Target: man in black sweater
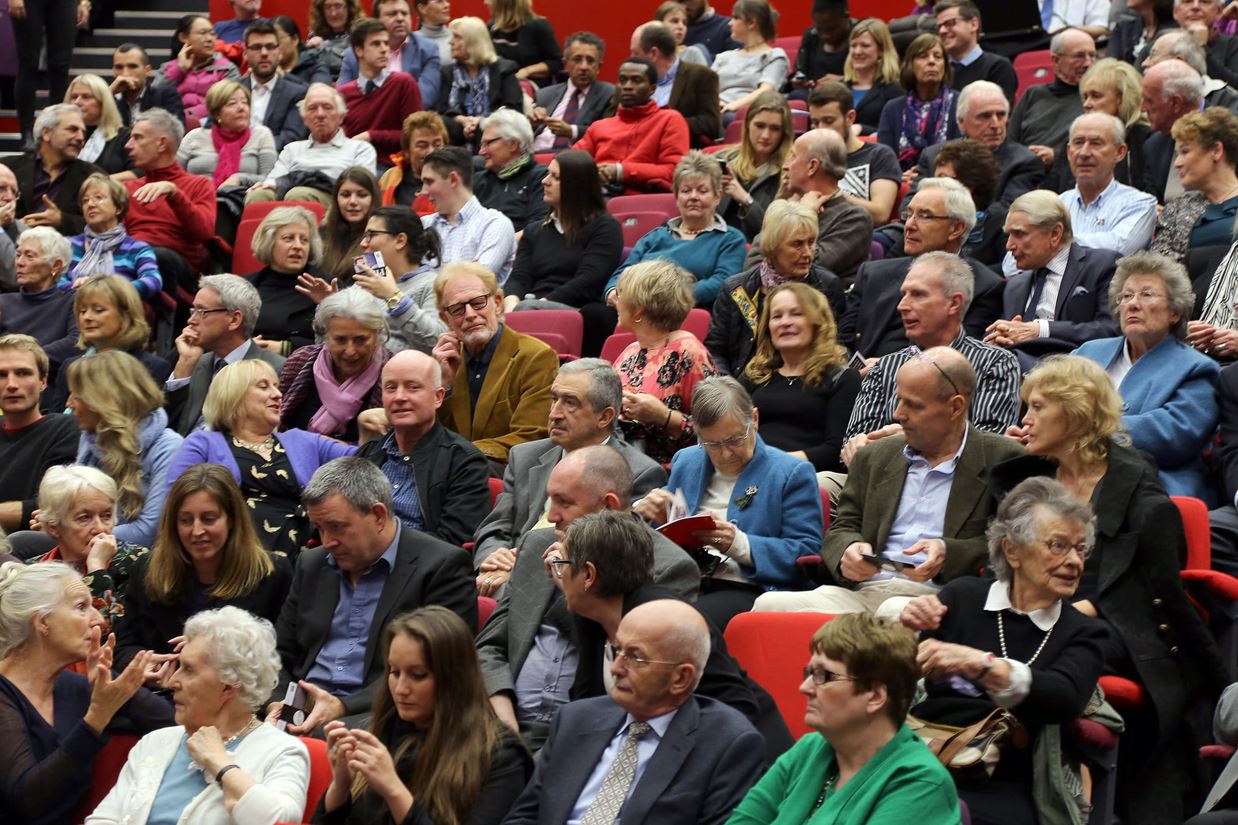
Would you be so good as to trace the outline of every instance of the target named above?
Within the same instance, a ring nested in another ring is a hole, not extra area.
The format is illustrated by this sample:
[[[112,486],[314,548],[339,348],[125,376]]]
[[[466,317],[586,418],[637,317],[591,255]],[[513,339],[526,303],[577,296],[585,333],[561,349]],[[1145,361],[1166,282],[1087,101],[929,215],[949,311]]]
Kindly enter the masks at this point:
[[[989,80],[1001,86],[1008,100],[1013,104],[1018,85],[1018,81],[1011,61],[1006,57],[982,50],[978,44],[981,22],[980,13],[973,0],[941,0],[934,6],[938,35],[942,41],[953,71],[952,87],[959,90],[975,80]]]
[[[28,525],[36,505],[38,487],[46,470],[53,466],[71,463],[75,460],[80,433],[73,418],[62,413],[43,414],[39,407],[40,395],[47,385],[49,358],[35,339],[25,334],[0,335],[0,411],[4,412],[0,424],[0,510],[0,525],[7,531],[22,530]]]

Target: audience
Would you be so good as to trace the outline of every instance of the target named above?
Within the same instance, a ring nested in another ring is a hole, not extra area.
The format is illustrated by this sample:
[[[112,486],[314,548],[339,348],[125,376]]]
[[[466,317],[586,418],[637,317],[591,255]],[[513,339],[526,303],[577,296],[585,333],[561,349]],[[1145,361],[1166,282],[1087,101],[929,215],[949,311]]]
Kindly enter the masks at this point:
[[[339,83],[338,89],[348,109],[343,122],[344,132],[354,139],[371,143],[379,156],[386,157],[398,149],[401,129],[406,113],[423,109],[423,99],[417,82],[408,72],[392,70],[390,66],[389,33],[382,22],[366,18],[353,25],[350,34],[351,50],[357,61],[357,79]],[[407,20],[407,4],[400,0],[388,0],[391,9],[403,4]],[[414,33],[409,40],[418,39]]]
[[[1144,144],[1153,132],[1142,110],[1141,76],[1132,66],[1112,58],[1096,61],[1080,81],[1079,87],[1085,113],[1100,112],[1119,118],[1126,130],[1127,157],[1120,161],[1115,171],[1117,181],[1145,192]],[[1055,164],[1055,173],[1059,179],[1054,189],[1067,189],[1070,182],[1060,180],[1060,164]]]
[[[224,44],[229,44],[242,41],[244,33],[251,27],[257,23],[265,22],[265,18],[258,16],[262,0],[228,0],[228,4],[232,7],[235,17],[229,20],[220,21],[214,24],[216,38]]]
[[[765,210],[776,196],[780,188],[783,163],[795,138],[791,113],[785,98],[772,90],[759,95],[748,107],[744,116],[742,137],[738,146],[718,153],[717,159],[724,164],[722,187],[725,203],[720,209],[727,224],[740,229],[749,240],[759,232]]]
[[[483,169],[474,173],[473,190],[482,206],[502,212],[510,219],[516,232],[523,232],[527,225],[545,219],[548,207],[542,196],[543,181],[547,172],[546,166],[534,160],[532,153],[533,135],[529,120],[518,110],[502,109],[480,120],[479,127],[481,136],[479,154],[484,162]]]
[[[260,22],[252,25],[244,32],[245,51],[249,73],[239,81],[250,93],[250,123],[252,127],[265,126],[273,136],[276,150],[281,151],[291,142],[306,139],[308,132],[298,105],[309,87],[294,76],[280,73],[279,33],[270,23]]]
[[[424,158],[422,171],[423,193],[433,205],[435,212],[422,218],[423,227],[437,233],[442,243],[437,265],[442,266],[457,262],[474,262],[496,275],[499,287],[505,283],[510,273],[516,241],[512,221],[500,211],[483,207],[472,191],[473,170],[472,157],[460,147],[446,147],[431,152]]]
[[[456,17],[447,25],[451,32],[451,63],[445,63],[441,70],[441,91],[435,108],[443,115],[453,144],[478,147],[480,138],[479,128],[481,119],[500,109],[507,108],[523,111],[521,86],[516,76],[519,68],[513,61],[498,56],[485,23],[476,17]]]
[[[729,17],[717,13],[708,3],[701,0],[688,0],[684,5],[688,15],[687,28],[684,43],[698,46],[706,52],[706,57],[710,59],[721,52],[738,47],[738,43],[731,38]]]
[[[77,106],[82,115],[86,129],[85,140],[77,159],[94,164],[108,174],[114,174],[129,170],[132,166],[125,149],[129,131],[122,121],[118,108],[106,82],[96,74],[82,74],[75,77],[66,91],[64,102]]]
[[[530,120],[536,134],[532,146],[533,152],[542,152],[563,150],[582,137],[592,123],[601,117],[614,115],[615,85],[598,79],[606,44],[594,33],[582,31],[570,35],[565,42],[563,62],[568,81],[545,86],[537,91]]]
[[[1186,115],[1199,112],[1204,104],[1204,86],[1199,74],[1183,61],[1169,60],[1147,69],[1142,80],[1142,106],[1152,133],[1143,146],[1143,178],[1142,189],[1157,197],[1159,202],[1165,203],[1184,194],[1184,183],[1175,162],[1177,154],[1172,131],[1175,123]],[[1214,5],[1208,0],[1189,3],[1193,6]],[[1206,162],[1211,159],[1205,153],[1200,162]]]
[[[830,75],[839,76],[844,73],[852,24],[846,0],[814,0],[811,6],[810,13],[813,25],[804,30],[794,64],[791,88],[798,89],[810,88]]]
[[[442,100],[441,67],[446,67],[450,61],[440,59],[438,46],[422,35],[411,31],[411,15],[408,0],[378,0],[372,10],[373,15],[387,32],[390,57],[387,67],[391,73],[401,73],[416,81],[413,87],[419,91],[421,103],[414,108],[433,107]],[[341,89],[351,81],[360,79],[367,74],[357,51],[358,44],[350,40],[350,47],[345,51],[339,72],[338,84]],[[357,29],[355,25],[350,24],[348,31],[350,39]],[[371,68],[369,76],[376,74]]]
[[[878,141],[895,151],[901,168],[905,173],[915,169],[921,153],[927,147],[960,137],[956,111],[958,93],[951,85],[953,76],[941,39],[931,32],[917,36],[904,52],[898,80],[906,95],[891,98],[882,110],[877,131]]]
[[[775,22],[777,13],[766,0],[738,0],[732,10],[730,29],[732,39],[739,43],[741,47],[716,54],[711,66],[719,81],[719,95],[724,122],[729,122],[737,111],[754,101],[761,92],[781,89],[789,73],[790,66],[785,50],[772,44],[776,37]]]
[[[34,125],[34,148],[22,154],[5,158],[3,163],[11,169],[17,181],[16,216],[28,227],[45,226],[67,235],[80,234],[84,225],[78,194],[82,182],[98,168],[78,157],[86,141],[85,123],[80,110],[71,103],[50,104],[39,113]]]
[[[50,227],[42,226],[24,230],[17,243],[15,261],[17,291],[0,294],[0,329],[5,334],[21,333],[32,336],[44,349],[50,361],[49,378],[57,376],[64,361],[76,354],[79,335],[74,293],[58,289],[57,283],[71,264],[72,252],[70,242]]]
[[[1000,170],[991,150],[981,142],[968,139],[960,139],[946,143],[935,159],[934,176],[938,178],[951,178],[961,183],[971,196],[976,210],[975,224],[966,237],[959,254],[989,267],[999,267],[1005,254],[1006,239],[1003,224],[1007,208],[996,202]],[[891,243],[891,254],[898,244]],[[906,225],[904,225],[904,241],[906,234]]]
[[[659,106],[677,111],[682,115],[688,127],[689,146],[699,149],[712,144],[722,132],[721,103],[719,93],[719,77],[706,65],[697,65],[683,58],[679,53],[679,46],[670,27],[666,23],[648,22],[634,29],[630,45],[631,55],[651,61],[657,73],[657,82],[652,92],[652,98]]]
[[[205,176],[209,174],[216,189],[239,187],[246,189],[266,178],[273,168],[277,157],[275,140],[270,130],[260,123],[251,124],[251,92],[239,81],[226,80],[215,84],[206,92],[205,105],[210,118],[208,125],[187,132],[177,151],[177,162],[190,174]]]
[[[16,217],[19,193],[16,177],[11,168],[0,163],[0,294],[11,292],[17,289],[15,268],[16,248],[17,239],[27,227]]]
[[[307,45],[321,47],[321,57],[333,75],[338,75],[344,58],[351,48],[349,35],[352,25],[367,15],[358,0],[311,0],[309,8]]]
[[[653,21],[664,23],[670,28],[677,46],[675,54],[685,62],[704,66],[708,66],[710,62],[706,55],[705,47],[698,45],[685,45],[684,40],[687,33],[688,13],[686,7],[678,0],[665,0],[654,10]]]
[[[493,15],[487,26],[499,57],[509,60],[519,67],[516,75],[517,79],[539,85],[555,78],[563,67],[563,56],[550,21],[533,11],[531,0],[494,0],[488,5]]]
[[[1054,78],[1052,83],[1029,86],[1013,109],[1008,126],[1008,138],[1013,144],[1027,147],[1042,160],[1045,170],[1052,168],[1065,149],[1070,125],[1083,111],[1080,81],[1096,60],[1096,44],[1092,37],[1081,29],[1065,28],[1055,34],[1049,44]]]
[[[81,186],[80,199],[86,224],[84,234],[69,238],[72,248],[72,260],[57,285],[63,292],[75,288],[92,275],[118,275],[128,279],[145,302],[154,302],[163,288],[163,281],[154,250],[150,245],[134,238],[126,232],[123,223],[130,205],[129,193],[121,182],[97,172],[91,174]]]
[[[320,233],[323,244],[323,251],[320,265],[324,278],[331,281],[342,278],[344,283],[349,283],[355,271],[354,260],[363,253],[362,241],[369,219],[382,202],[378,183],[370,170],[362,167],[348,167],[342,171],[337,179],[332,193],[330,206],[322,223]]]
[[[292,18],[285,15],[279,15],[268,21],[276,30],[280,46],[280,70],[285,77],[291,77],[307,87],[319,83],[330,85],[336,81],[329,64],[334,60],[325,57],[321,48],[303,47],[299,26]]]
[[[901,97],[899,56],[886,22],[869,16],[851,26],[847,53],[842,74],[843,82],[852,91],[856,123],[860,125],[861,134],[868,136],[875,135],[879,127],[882,110],[889,101]]]
[[[433,206],[420,194],[422,187],[421,172],[424,159],[433,151],[447,145],[449,137],[441,115],[436,112],[413,112],[405,118],[401,132],[401,152],[391,155],[386,161],[392,166],[385,171],[379,181],[382,205],[394,205],[409,206],[419,215],[427,215],[433,211]]]
[[[451,18],[449,0],[414,0],[414,4],[420,24],[417,33],[438,46],[441,63],[446,64],[452,62],[450,45],[451,33],[447,25]]]
[[[153,68],[145,48],[133,43],[123,43],[113,52],[113,71],[114,79],[109,88],[114,97],[125,127],[131,126],[133,116],[142,111],[159,108],[172,113],[184,126],[185,120],[182,101],[175,87],[166,80],[164,75]]]
[[[182,102],[187,120],[200,122],[206,120],[208,112],[205,102],[206,93],[214,84],[222,80],[239,80],[240,74],[235,65],[215,50],[216,34],[214,26],[208,16],[197,14],[186,14],[177,24],[175,37],[180,49],[159,69],[165,78],[176,90]],[[135,165],[144,168],[135,159]]]
[[[314,301],[297,288],[305,276],[313,278],[321,273],[316,267],[322,256],[322,243],[318,233],[316,216],[304,206],[280,206],[270,211],[255,230],[252,241],[253,256],[264,265],[263,269],[245,276],[260,296],[260,310],[254,329],[262,347],[283,356],[314,341],[313,320],[316,309]]]

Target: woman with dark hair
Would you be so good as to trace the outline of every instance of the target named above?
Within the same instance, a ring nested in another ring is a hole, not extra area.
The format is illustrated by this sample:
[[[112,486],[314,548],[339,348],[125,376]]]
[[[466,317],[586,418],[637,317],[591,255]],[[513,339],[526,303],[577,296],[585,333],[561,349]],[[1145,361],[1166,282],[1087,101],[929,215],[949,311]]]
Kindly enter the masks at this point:
[[[894,150],[904,172],[916,168],[921,151],[928,146],[956,138],[960,135],[956,114],[958,92],[951,87],[952,71],[946,58],[943,43],[936,34],[926,33],[917,36],[907,48],[900,72],[900,82],[907,95],[890,100],[883,109],[878,130],[878,141]]]
[[[765,0],[737,0],[731,12],[730,34],[732,39],[741,44],[739,48],[723,52],[715,56],[711,69],[718,75],[721,106],[725,124],[734,118],[734,113],[754,102],[762,91],[777,92],[784,84],[789,73],[790,62],[784,50],[772,44],[776,37],[775,25],[779,13]]]
[[[229,471],[219,464],[199,463],[190,467],[171,485],[151,553],[140,556],[133,567],[123,603],[124,610],[114,627],[117,635],[116,664],[121,668],[142,649],[165,655],[174,651],[173,638],[180,636],[186,620],[196,613],[230,604],[275,623],[291,583],[292,569],[287,557],[266,552],[252,523],[241,492]]]
[[[790,109],[784,97],[774,90],[759,93],[745,114],[741,143],[738,147],[718,153],[717,157],[725,164],[722,185],[725,197],[718,211],[728,224],[741,230],[750,242],[760,231],[765,209],[776,196],[780,186],[783,163],[795,138]]]
[[[215,34],[212,22],[206,15],[188,14],[181,18],[175,30],[171,59],[160,68],[167,80],[177,91],[183,102],[184,114],[200,123],[207,118],[206,95],[211,86],[222,80],[240,80],[240,74],[236,66],[224,57],[215,53]]]
[[[340,720],[325,725],[333,778],[312,821],[329,825],[377,825],[394,822],[419,825],[497,825],[504,819],[532,773],[532,758],[518,736],[499,720],[491,706],[470,629],[455,613],[441,606],[426,606],[396,617],[383,630],[381,649],[387,664],[387,678],[377,684],[368,728],[348,729]]]
[[[322,224],[320,234],[323,241],[323,252],[320,268],[326,279],[341,279],[344,284],[350,284],[354,271],[353,260],[362,253],[361,243],[367,222],[378,206],[380,198],[377,181],[371,171],[363,167],[353,166],[345,169],[337,179],[331,197],[331,205]]]
[[[498,56],[513,61],[519,67],[516,73],[517,79],[531,81],[540,85],[549,83],[562,68],[562,53],[559,42],[549,21],[533,11],[532,0],[486,0],[493,16],[487,25]]]
[[[976,224],[965,240],[961,254],[975,258],[988,265],[999,266],[1006,253],[1006,237],[1004,225],[1007,208],[999,202],[995,202],[1001,171],[993,152],[981,142],[968,139],[960,139],[945,143],[935,160],[934,177],[956,179],[971,193],[976,210]]]
[[[280,47],[280,68],[286,74],[291,75],[308,86],[316,82],[333,84],[334,77],[322,57],[322,50],[318,48],[302,48],[301,34],[298,24],[288,15],[278,15],[269,21],[276,29]]]
[[[358,0],[311,0],[309,12],[309,36],[305,46],[320,49],[321,60],[334,78],[338,77],[344,56],[350,48],[350,31],[353,23],[367,16]]]
[[[1123,15],[1111,26],[1106,55],[1123,61],[1136,67],[1141,67],[1151,45],[1163,32],[1180,27],[1173,15],[1174,0],[1128,0],[1125,7],[1135,15]]]

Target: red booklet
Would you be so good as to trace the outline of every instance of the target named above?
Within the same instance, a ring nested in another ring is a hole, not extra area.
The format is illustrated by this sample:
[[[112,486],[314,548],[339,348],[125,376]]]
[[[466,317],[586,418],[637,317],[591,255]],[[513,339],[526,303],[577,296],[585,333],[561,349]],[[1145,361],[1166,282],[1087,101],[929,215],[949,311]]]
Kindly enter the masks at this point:
[[[678,545],[688,550],[700,550],[704,544],[693,534],[698,531],[712,530],[715,524],[714,517],[708,514],[698,514],[673,520],[659,527],[657,531]]]

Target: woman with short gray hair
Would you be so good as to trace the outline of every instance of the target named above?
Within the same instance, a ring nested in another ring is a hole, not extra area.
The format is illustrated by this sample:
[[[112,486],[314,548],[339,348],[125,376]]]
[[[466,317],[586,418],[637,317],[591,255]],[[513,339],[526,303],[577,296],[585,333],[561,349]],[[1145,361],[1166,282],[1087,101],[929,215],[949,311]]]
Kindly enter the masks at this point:
[[[280,375],[280,429],[299,428],[354,444],[358,441],[357,414],[363,410],[382,406],[380,371],[392,354],[384,344],[388,336],[387,313],[384,303],[356,285],[330,295],[319,304],[313,324],[321,343],[310,344],[293,352],[285,363]]]
[[[1161,477],[1169,494],[1197,497],[1211,504],[1216,496],[1200,457],[1220,418],[1216,391],[1220,370],[1215,360],[1194,350],[1184,340],[1195,299],[1184,266],[1163,255],[1143,251],[1121,259],[1110,285],[1111,314],[1118,319],[1122,336],[1087,341],[1074,352],[1099,364],[1107,373],[1124,401],[1122,423],[1135,447],[1150,454],[1161,471]]]
[[[251,247],[254,255],[264,265],[263,269],[245,276],[258,291],[261,301],[261,309],[255,329],[260,344],[270,351],[286,356],[295,349],[312,343],[315,339],[312,326],[317,308],[306,287],[324,274],[316,267],[322,255],[322,243],[314,214],[304,207],[287,206],[274,208],[261,222],[254,234]]]
[[[750,610],[758,595],[766,591],[804,589],[808,584],[796,566],[797,557],[819,554],[823,534],[822,503],[813,466],[765,443],[757,433],[758,415],[748,394],[734,377],[715,376],[699,382],[692,393],[692,408],[696,413],[697,445],[680,450],[675,456],[666,488],[652,491],[632,508],[646,520],[659,525],[685,514],[672,511],[676,491],[682,491],[687,514],[709,515],[712,525],[682,538],[680,543],[699,561],[703,575],[698,606],[721,631],[736,614]]]
[[[521,232],[528,224],[541,222],[549,210],[543,199],[543,181],[547,174],[547,167],[535,161],[531,153],[534,136],[528,119],[522,112],[509,109],[499,109],[480,121],[481,138],[479,152],[485,167],[474,175],[473,192],[483,206],[501,211],[508,216],[517,232]]]

